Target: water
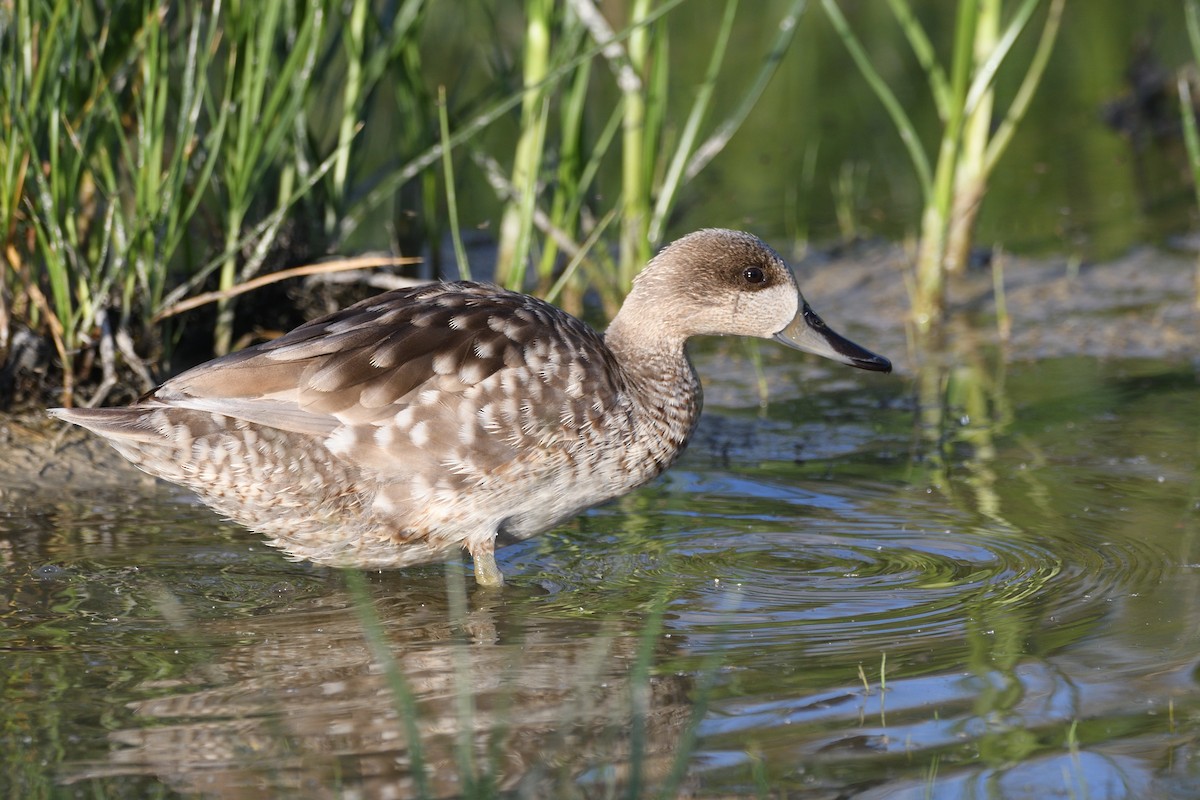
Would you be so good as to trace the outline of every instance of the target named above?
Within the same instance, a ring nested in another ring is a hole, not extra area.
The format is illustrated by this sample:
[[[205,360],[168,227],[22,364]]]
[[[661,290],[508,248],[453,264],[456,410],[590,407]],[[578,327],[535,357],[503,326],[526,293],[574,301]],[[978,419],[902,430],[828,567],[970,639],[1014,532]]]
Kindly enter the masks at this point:
[[[941,376],[947,395],[984,399],[929,408],[906,380],[860,375],[765,351],[770,403],[764,408],[724,353],[705,352],[700,371],[714,377],[701,433],[681,463],[657,483],[542,537],[501,551],[510,583],[501,595],[459,591],[463,569],[432,566],[369,576],[361,586],[335,571],[294,564],[168,489],[123,489],[91,494],[6,489],[0,520],[0,691],[4,707],[0,778],[4,796],[454,796],[471,793],[470,774],[512,797],[604,797],[664,787],[705,796],[870,797],[1192,797],[1200,795],[1200,386],[1195,369],[1171,363],[1065,360],[995,368],[974,395],[964,375]]]

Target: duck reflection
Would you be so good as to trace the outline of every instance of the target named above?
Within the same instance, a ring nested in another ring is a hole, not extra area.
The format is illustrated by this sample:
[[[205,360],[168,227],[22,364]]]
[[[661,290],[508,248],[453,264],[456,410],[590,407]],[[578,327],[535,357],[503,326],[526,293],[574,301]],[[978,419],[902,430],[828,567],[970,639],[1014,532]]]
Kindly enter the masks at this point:
[[[347,592],[281,613],[208,623],[196,635],[221,655],[185,679],[143,686],[149,698],[129,704],[134,722],[110,735],[114,745],[107,763],[81,764],[69,781],[118,776],[155,776],[176,790],[223,798],[262,797],[264,791],[309,797],[449,797],[471,792],[472,786],[536,797],[583,797],[605,795],[634,781],[659,782],[670,772],[691,714],[689,678],[674,675],[636,678],[644,619],[601,622],[537,618],[529,614],[530,593],[475,593],[460,616],[444,596],[411,594],[397,601],[394,587],[369,602],[384,636],[385,659],[376,658],[361,612]],[[650,663],[670,654],[657,647]]]

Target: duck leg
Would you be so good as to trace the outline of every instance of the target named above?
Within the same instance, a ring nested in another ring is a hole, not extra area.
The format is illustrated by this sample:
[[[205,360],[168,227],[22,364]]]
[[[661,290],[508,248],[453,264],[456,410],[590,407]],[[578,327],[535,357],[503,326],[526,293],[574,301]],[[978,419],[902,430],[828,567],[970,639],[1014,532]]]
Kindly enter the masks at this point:
[[[476,583],[482,587],[497,588],[504,585],[504,577],[496,562],[494,553],[495,547],[495,539],[490,537],[483,543],[476,547],[468,546],[468,550],[473,560]]]

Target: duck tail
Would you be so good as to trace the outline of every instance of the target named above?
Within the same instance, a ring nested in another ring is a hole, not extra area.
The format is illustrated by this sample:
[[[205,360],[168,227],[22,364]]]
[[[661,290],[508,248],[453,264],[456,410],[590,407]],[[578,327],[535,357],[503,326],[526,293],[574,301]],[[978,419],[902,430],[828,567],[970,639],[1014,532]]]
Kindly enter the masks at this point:
[[[149,425],[145,408],[47,408],[47,413],[57,418],[84,428],[110,441],[136,441],[149,442],[161,440],[161,434]]]

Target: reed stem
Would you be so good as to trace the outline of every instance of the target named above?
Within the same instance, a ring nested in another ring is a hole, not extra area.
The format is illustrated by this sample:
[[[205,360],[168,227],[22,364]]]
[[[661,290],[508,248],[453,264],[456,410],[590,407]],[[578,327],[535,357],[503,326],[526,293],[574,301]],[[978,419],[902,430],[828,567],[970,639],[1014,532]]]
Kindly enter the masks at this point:
[[[552,0],[525,0],[526,18],[523,70],[523,91],[521,103],[521,127],[516,149],[511,182],[515,190],[503,213],[501,220],[496,272],[497,283],[518,290],[523,287],[532,244],[532,218],[538,195],[539,174],[548,126],[548,105],[545,81],[548,76],[554,7]]]
[[[631,34],[627,45],[629,69],[622,72],[619,79],[624,113],[622,132],[622,208],[619,259],[619,285],[629,287],[637,270],[649,259],[649,195],[646,177],[649,171],[646,161],[646,126],[647,104],[645,84],[651,37],[645,22],[651,8],[652,0],[634,0],[630,20]]]

